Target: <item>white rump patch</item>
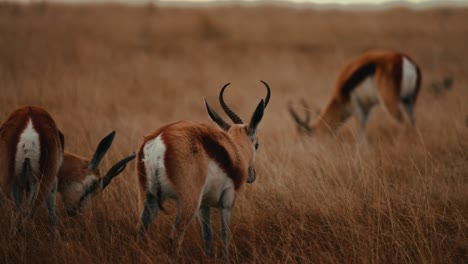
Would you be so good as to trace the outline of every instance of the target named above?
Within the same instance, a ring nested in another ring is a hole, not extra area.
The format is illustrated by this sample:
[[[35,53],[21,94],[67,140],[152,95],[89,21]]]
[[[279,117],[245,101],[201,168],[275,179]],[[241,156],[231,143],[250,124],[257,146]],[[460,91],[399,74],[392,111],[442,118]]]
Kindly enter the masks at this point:
[[[24,159],[29,158],[30,160],[31,167],[33,175],[39,176],[40,164],[39,165],[40,157],[40,144],[39,135],[33,126],[32,120],[30,118],[26,127],[20,135],[16,150],[15,161],[15,174],[21,173],[23,165]]]
[[[147,181],[147,191],[153,194],[153,195],[157,195],[157,190],[159,184],[163,196],[174,197],[176,194],[173,189],[171,184],[167,176],[164,159],[165,157],[166,147],[161,137],[162,133],[146,143],[143,149],[144,156],[143,160],[146,173]]]
[[[418,77],[416,68],[414,64],[410,61],[407,58],[403,57],[402,67],[402,71],[401,90],[400,97],[403,98],[412,97],[415,92],[417,79]]]

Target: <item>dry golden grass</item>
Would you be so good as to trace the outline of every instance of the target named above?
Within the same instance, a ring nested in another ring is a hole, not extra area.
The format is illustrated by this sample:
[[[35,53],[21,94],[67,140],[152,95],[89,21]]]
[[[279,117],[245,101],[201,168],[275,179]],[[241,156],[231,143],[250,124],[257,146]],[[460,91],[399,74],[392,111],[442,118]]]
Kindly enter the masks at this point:
[[[260,145],[257,164],[258,179],[254,184],[244,186],[233,210],[231,252],[232,262],[285,263],[467,263],[468,257],[468,128],[464,123],[468,113],[468,29],[466,9],[445,9],[418,11],[402,9],[374,12],[317,11],[268,7],[245,8],[235,7],[196,9],[182,9],[146,7],[48,5],[24,7],[8,4],[0,4],[0,118],[3,122],[9,113],[21,105],[30,104],[46,107],[65,134],[67,150],[90,156],[99,140],[111,130],[117,130],[117,137],[103,164],[105,168],[137,148],[143,136],[164,123],[184,119],[209,121],[202,102],[204,95],[215,107],[219,88],[226,82],[233,83],[225,98],[247,120],[265,91],[259,80],[269,81],[274,95],[259,129]],[[175,215],[172,207],[150,226],[149,240],[145,243],[136,237],[139,215],[138,192],[132,164],[103,194],[95,199],[84,215],[74,219],[67,218],[59,201],[60,240],[51,239],[45,208],[16,235],[11,229],[14,214],[2,205],[0,209],[0,263],[107,263],[222,262],[219,224],[215,224],[215,258],[204,259],[198,225],[194,222],[184,240],[182,256],[176,258],[171,253],[168,236]],[[377,108],[371,116],[368,129],[371,148],[366,152],[358,152],[355,147],[356,123],[350,120],[333,138],[300,139],[286,109],[288,101],[298,102],[302,96],[318,108],[325,104],[341,66],[368,49],[390,48],[410,53],[422,68],[424,80],[416,111],[417,125],[415,129],[398,124]],[[433,96],[428,88],[431,80],[438,80],[447,75],[455,76],[454,89],[441,96]]]

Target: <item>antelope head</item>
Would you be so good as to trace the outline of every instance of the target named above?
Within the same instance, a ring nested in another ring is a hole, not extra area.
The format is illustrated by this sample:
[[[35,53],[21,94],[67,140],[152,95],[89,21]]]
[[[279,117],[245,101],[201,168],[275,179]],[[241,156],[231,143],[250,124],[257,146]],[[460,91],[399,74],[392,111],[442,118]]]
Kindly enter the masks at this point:
[[[235,141],[243,154],[244,152],[248,159],[248,172],[247,183],[253,183],[256,178],[256,172],[254,167],[255,161],[255,155],[259,145],[257,135],[257,128],[263,116],[264,110],[267,106],[269,102],[271,94],[270,88],[266,82],[260,81],[265,85],[267,92],[265,99],[262,99],[257,106],[250,120],[249,124],[245,124],[240,117],[229,108],[225,102],[223,96],[225,89],[231,84],[229,83],[225,84],[222,88],[219,95],[219,101],[224,111],[232,121],[232,125],[226,122],[211,108],[205,98],[205,104],[210,118]]]
[[[314,131],[313,127],[310,125],[311,117],[310,108],[306,101],[303,98],[301,101],[302,108],[304,109],[304,119],[300,118],[293,108],[291,103],[289,103],[288,108],[290,114],[297,125],[298,131],[300,133],[304,133],[308,135],[312,135]],[[319,110],[315,110],[315,114],[317,114],[318,115],[320,111]]]
[[[115,134],[115,130],[101,140],[91,160],[84,158],[72,153],[64,152],[64,160],[58,175],[59,183],[58,190],[62,196],[64,204],[68,214],[72,216],[82,211],[90,199],[103,190],[109,185],[113,178],[120,174],[125,168],[128,162],[135,158],[135,153],[130,155],[116,163],[105,175],[101,175],[99,168],[100,163],[112,144]]]

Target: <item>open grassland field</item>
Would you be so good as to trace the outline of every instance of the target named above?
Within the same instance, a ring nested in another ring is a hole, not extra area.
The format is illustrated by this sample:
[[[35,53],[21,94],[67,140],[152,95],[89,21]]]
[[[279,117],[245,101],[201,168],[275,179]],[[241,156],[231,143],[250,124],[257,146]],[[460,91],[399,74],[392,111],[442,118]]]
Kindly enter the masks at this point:
[[[24,104],[40,105],[49,111],[65,135],[66,150],[88,156],[92,155],[99,140],[113,130],[117,131],[116,139],[101,167],[106,168],[138,148],[144,136],[165,123],[185,119],[210,122],[203,104],[203,96],[221,113],[217,98],[220,87],[227,82],[233,82],[225,94],[226,101],[246,121],[266,91],[259,80],[265,80],[272,86],[272,98],[259,129],[260,148],[257,157],[257,182],[243,187],[234,206],[230,240],[231,262],[240,263],[467,263],[468,259],[468,74],[468,9],[442,9],[419,11],[403,9],[373,12],[318,11],[268,7],[227,7],[192,9],[146,7],[38,5],[26,7],[0,4],[0,118],[3,123],[11,111]],[[162,213],[150,226],[148,242],[137,238],[137,226],[141,209],[133,162],[104,192],[95,198],[86,212],[75,218],[67,218],[61,200],[58,205],[60,239],[55,240],[51,237],[45,206],[19,233],[11,230],[14,215],[3,198],[0,204],[0,263],[160,263],[223,262],[218,213],[214,213],[214,259],[204,258],[199,227],[195,220],[187,232],[180,257],[172,255],[168,237],[175,215],[174,205],[167,203],[168,214]],[[292,101],[299,110],[300,98],[305,98],[311,106],[322,108],[331,94],[336,77],[346,62],[369,49],[388,48],[409,53],[421,67],[423,75],[422,89],[416,107],[416,128],[399,124],[378,107],[371,113],[368,129],[369,147],[365,152],[356,149],[357,123],[353,118],[333,136],[313,139],[298,136],[295,125],[287,112],[287,102]],[[454,88],[443,94],[435,95],[430,83],[446,76],[454,77]]]

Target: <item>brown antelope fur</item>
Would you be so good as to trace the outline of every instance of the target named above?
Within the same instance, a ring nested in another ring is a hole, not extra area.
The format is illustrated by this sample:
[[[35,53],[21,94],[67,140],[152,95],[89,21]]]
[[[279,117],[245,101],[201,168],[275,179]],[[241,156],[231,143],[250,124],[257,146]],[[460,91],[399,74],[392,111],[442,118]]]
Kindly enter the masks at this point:
[[[33,212],[45,201],[49,212],[49,217],[52,225],[56,225],[57,221],[55,210],[55,200],[57,188],[57,173],[62,163],[63,157],[63,136],[57,128],[55,122],[47,112],[42,108],[31,106],[25,106],[14,111],[0,129],[0,185],[5,195],[13,200],[20,214],[28,215]],[[23,197],[29,197],[27,209],[22,212]]]
[[[102,177],[98,168],[99,163],[112,144],[115,132],[111,133],[101,141],[92,160],[67,152],[63,152],[64,144],[63,135],[58,131],[54,122],[47,112],[41,108],[28,106],[16,110],[5,123],[0,130],[0,141],[1,153],[9,153],[0,157],[2,168],[9,168],[1,172],[0,182],[4,193],[14,195],[13,188],[15,180],[21,172],[15,170],[15,159],[10,159],[16,155],[20,135],[25,131],[29,119],[33,121],[33,128],[39,135],[39,143],[34,143],[41,147],[39,169],[32,166],[31,170],[33,175],[39,175],[40,188],[34,204],[30,206],[34,207],[43,202],[50,189],[53,197],[57,191],[61,194],[67,213],[73,216],[85,207],[89,199],[107,187],[113,178],[122,172],[125,168],[126,164],[134,158],[135,153],[118,162]],[[51,198],[47,203],[51,219],[55,225],[55,198]],[[17,194],[14,200],[19,210],[22,202],[23,195]],[[30,182],[25,182],[15,190],[21,194],[30,187],[22,186]],[[56,135],[60,143],[60,152],[56,152]]]
[[[210,207],[220,208],[221,216],[222,238],[225,243],[225,253],[227,257],[228,228],[232,208],[237,193],[245,182],[252,183],[256,177],[254,167],[257,144],[256,129],[263,116],[263,111],[269,101],[270,91],[268,85],[264,83],[267,88],[267,97],[259,103],[248,126],[227,107],[222,98],[224,90],[228,84],[223,87],[220,93],[220,102],[228,116],[235,122],[230,126],[204,101],[210,117],[218,125],[187,121],[182,121],[162,126],[146,137],[138,152],[136,170],[143,202],[143,210],[141,216],[141,233],[145,234],[151,221],[158,213],[158,208],[162,209],[164,201],[168,199],[176,200],[178,210],[175,225],[170,238],[176,243],[176,250],[179,251],[185,229],[195,215],[199,211],[205,247],[205,254],[210,256],[212,240],[210,218]]]
[[[128,162],[135,158],[135,153],[129,156],[116,163],[105,175],[101,175],[99,165],[102,159],[109,149],[115,136],[114,131],[102,139],[98,146],[92,159],[85,158],[73,153],[67,152],[64,153],[64,162],[58,174],[58,191],[61,195],[67,212],[71,217],[82,211],[90,199],[98,193],[106,188],[113,178],[122,172],[125,168]]]
[[[293,118],[298,125],[299,129],[305,130],[309,134],[320,134],[333,132],[337,129],[354,113],[360,123],[362,133],[365,134],[365,128],[369,113],[373,106],[379,103],[383,105],[384,109],[399,122],[403,122],[403,116],[400,109],[401,103],[407,113],[411,124],[414,124],[414,118],[413,107],[416,101],[421,82],[421,73],[417,64],[407,55],[402,53],[391,51],[372,51],[365,54],[347,64],[343,69],[338,77],[333,93],[328,102],[316,121],[310,126],[308,123],[308,113],[306,120],[302,120],[290,106],[289,110]]]
[[[184,157],[183,164],[188,164],[196,166],[199,163],[204,163],[209,158],[214,160],[226,171],[231,171],[236,172],[227,176],[233,180],[236,191],[241,185],[247,177],[240,168],[245,167],[248,162],[241,157],[249,157],[251,153],[250,149],[243,148],[234,144],[234,142],[238,142],[227,135],[216,126],[212,124],[199,123],[190,121],[179,121],[159,128],[149,135],[144,138],[144,142],[140,148],[139,153],[138,173],[141,193],[144,193],[147,183],[146,173],[144,168],[143,155],[143,146],[149,141],[154,139],[164,131],[165,132],[161,139],[168,145],[174,146],[166,152],[165,165],[168,171],[168,177],[177,189],[178,183],[178,179],[171,177],[175,173],[171,173],[172,168],[177,166],[174,160],[181,161],[181,157],[176,159],[170,157],[183,153],[191,152],[200,156],[197,160],[193,160],[193,157]],[[232,127],[230,131],[232,137],[238,138],[242,140],[242,134],[245,134],[245,128],[237,127]],[[181,139],[187,141],[187,145],[180,144]],[[180,184],[185,184],[185,180]]]

